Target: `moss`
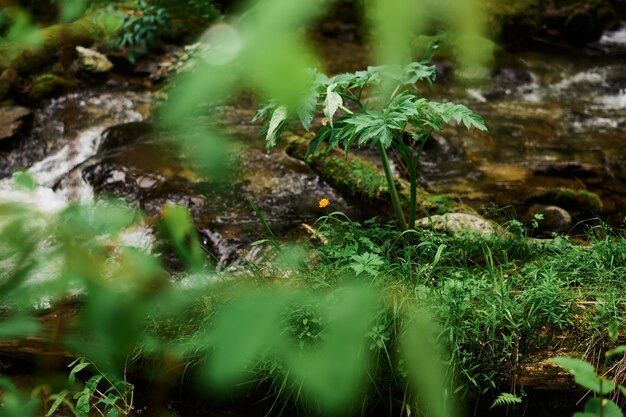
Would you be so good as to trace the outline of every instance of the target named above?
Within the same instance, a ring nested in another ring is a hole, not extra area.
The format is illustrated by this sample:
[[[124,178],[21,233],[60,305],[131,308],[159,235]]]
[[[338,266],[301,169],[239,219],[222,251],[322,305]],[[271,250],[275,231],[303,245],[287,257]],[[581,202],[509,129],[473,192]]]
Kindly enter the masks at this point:
[[[384,176],[380,175],[380,171],[372,164],[356,159],[340,159],[333,155],[327,155],[319,158],[316,163],[324,168],[324,175],[332,180],[338,188],[346,191],[353,195],[357,194],[361,194],[370,199],[376,199],[388,194],[388,188]]]
[[[49,73],[45,73],[34,77],[28,90],[28,94],[29,100],[35,102],[51,96],[60,92],[68,90],[74,87],[75,83],[58,75]]]
[[[97,12],[71,23],[53,25],[40,30],[41,42],[36,48],[23,50],[10,63],[0,59],[3,65],[10,65],[21,77],[38,72],[45,66],[50,65],[66,51],[72,51],[76,45],[89,45],[95,42],[102,41],[116,34],[121,26],[121,18],[109,15],[101,16]]]
[[[418,195],[418,199],[422,201],[424,205],[425,205],[433,209],[431,214],[443,214],[453,212],[464,211],[468,211],[473,212],[473,210],[469,210],[469,208],[465,208],[460,205],[457,198],[453,195],[449,194],[424,194],[422,195]]]
[[[581,210],[593,212],[598,212],[602,210],[602,203],[600,197],[596,194],[586,190],[558,189],[550,192],[554,197],[555,204],[565,208]]]
[[[390,195],[384,173],[379,167],[352,154],[346,156],[342,151],[334,150],[329,152],[323,149],[316,155],[305,157],[308,146],[308,139],[295,135],[286,135],[286,150],[289,155],[305,161],[321,176],[323,180],[349,197],[358,200],[362,206],[369,207],[378,212],[382,206],[391,215]],[[456,211],[473,211],[457,202],[454,196],[448,194],[442,195],[433,195],[422,189],[417,190],[417,213],[440,214]],[[410,201],[409,182],[396,177],[395,181],[402,205],[407,209]]]

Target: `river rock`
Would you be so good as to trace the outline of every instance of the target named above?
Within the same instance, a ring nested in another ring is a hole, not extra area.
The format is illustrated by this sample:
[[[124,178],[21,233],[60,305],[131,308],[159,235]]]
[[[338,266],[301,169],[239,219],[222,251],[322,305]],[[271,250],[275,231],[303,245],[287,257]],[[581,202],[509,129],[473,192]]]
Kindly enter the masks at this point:
[[[19,81],[18,73],[12,68],[7,68],[0,75],[0,100],[8,98],[15,89]]]
[[[154,126],[148,122],[141,121],[139,122],[132,122],[116,125],[109,128],[103,132],[101,141],[98,148],[98,153],[110,153],[125,147],[150,140],[154,132]]]
[[[163,147],[164,135],[148,123],[126,123],[109,128],[104,134],[96,155],[80,167],[83,180],[92,186],[95,193],[122,198],[134,204],[151,217],[158,217],[166,204],[179,204],[188,208],[194,224],[206,249],[222,264],[228,264],[237,257],[240,250],[245,251],[252,242],[264,237],[262,225],[247,201],[248,196],[254,201],[277,236],[283,236],[295,230],[299,231],[301,223],[311,223],[331,210],[339,210],[354,215],[342,197],[326,184],[305,164],[284,154],[268,154],[257,148],[246,148],[225,157],[232,158],[235,171],[231,181],[225,182],[225,172],[218,176],[207,176],[189,169],[189,164],[185,157]],[[319,201],[323,198],[330,199],[332,207],[328,209],[319,209]],[[59,188],[64,189],[69,183],[60,183]]]
[[[573,224],[573,219],[569,212],[560,207],[556,206],[533,205],[528,211],[527,222],[528,223],[533,220],[533,216],[536,214],[543,214],[543,219],[539,221],[538,228],[538,232],[543,233],[547,233],[551,232],[558,233],[564,233],[570,230]]]
[[[530,43],[552,50],[566,50],[580,52],[579,46],[599,40],[604,31],[614,29],[619,26],[620,18],[614,6],[617,1],[595,0],[564,0],[557,2],[528,2],[526,6],[517,7],[512,13],[508,1],[494,7],[495,14],[500,16],[495,18],[502,21],[502,38],[505,43],[519,46]]]
[[[626,156],[619,156],[617,157],[610,157],[605,161],[605,165],[608,171],[610,176],[621,181],[626,182]]]
[[[542,191],[530,198],[527,202],[529,205],[540,204],[547,206],[557,206],[566,209],[572,216],[577,217],[583,215],[591,215],[600,213],[603,209],[603,205],[602,201],[598,195],[587,190],[580,189],[556,188]]]
[[[78,63],[81,70],[92,73],[105,73],[110,71],[113,67],[113,65],[109,59],[104,55],[94,50],[82,47],[77,45],[76,50],[78,53]]]
[[[514,67],[503,67],[498,69],[492,74],[492,78],[490,84],[483,93],[483,96],[488,99],[493,100],[502,99],[520,86],[531,83],[533,79],[531,73],[526,69]]]
[[[541,175],[565,178],[596,178],[601,176],[601,169],[588,164],[585,164],[573,161],[556,161],[552,162],[544,162],[537,164],[534,168],[534,174]]]
[[[0,107],[0,144],[16,136],[27,128],[32,120],[33,114],[30,109],[18,106],[10,106],[6,107]]]
[[[492,236],[497,230],[493,223],[480,216],[464,213],[449,213],[441,215],[435,215],[417,220],[415,224],[416,228],[428,228],[437,231],[442,231],[454,234],[460,234],[468,232],[474,233],[485,236]]]
[[[28,102],[36,103],[43,99],[47,98],[70,91],[76,88],[77,84],[75,80],[51,73],[45,73],[34,77],[26,87],[24,93]]]

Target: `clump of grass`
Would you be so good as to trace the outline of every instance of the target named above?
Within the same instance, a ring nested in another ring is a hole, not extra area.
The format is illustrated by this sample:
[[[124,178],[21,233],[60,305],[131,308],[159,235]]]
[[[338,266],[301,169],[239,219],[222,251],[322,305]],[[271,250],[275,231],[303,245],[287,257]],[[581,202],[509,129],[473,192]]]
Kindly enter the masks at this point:
[[[313,243],[316,263],[308,265],[309,276],[324,276],[327,282],[334,282],[338,277],[355,271],[355,260],[368,264],[358,269],[358,277],[369,280],[385,291],[396,291],[401,285],[403,302],[395,298],[396,303],[419,302],[420,298],[434,300],[430,308],[440,327],[439,340],[449,351],[451,391],[477,395],[493,390],[512,376],[525,350],[535,350],[534,344],[547,342],[534,337],[548,327],[556,331],[580,333],[581,322],[597,328],[614,327],[623,318],[622,299],[616,296],[623,288],[626,264],[626,241],[621,234],[606,231],[584,244],[575,244],[563,235],[541,244],[520,234],[505,234],[490,237],[456,236],[429,230],[418,230],[400,234],[393,224],[370,220],[362,223],[353,221],[338,212],[320,219],[316,225],[317,233],[323,236],[325,244]],[[581,306],[598,298],[601,293],[606,295],[590,309],[581,310]],[[396,322],[395,310],[391,309],[390,323]],[[606,288],[615,288],[614,293],[606,293]],[[520,224],[519,231],[523,233],[524,227]]]
[[[278,313],[279,333],[302,357],[324,347],[335,320],[325,309],[340,304],[344,286],[357,283],[377,294],[375,304],[369,306],[372,320],[361,328],[362,354],[370,357],[367,369],[369,385],[358,387],[361,408],[383,407],[387,410],[415,403],[416,396],[409,383],[412,375],[402,354],[404,340],[417,313],[431,317],[435,326],[429,330],[432,340],[444,348],[441,363],[446,364],[447,373],[442,380],[447,392],[465,398],[497,393],[515,375],[521,361],[537,356],[554,342],[555,335],[568,334],[575,338],[570,345],[581,353],[604,350],[610,337],[619,331],[625,317],[622,296],[626,242],[620,233],[608,230],[593,233],[584,244],[575,244],[565,236],[542,243],[519,234],[503,234],[486,237],[455,235],[429,230],[416,230],[400,233],[394,224],[376,219],[357,222],[338,212],[320,218],[312,227],[313,237],[301,245],[303,262],[290,266],[290,274],[282,274],[281,252],[285,245],[273,246],[276,257],[271,268],[242,271],[237,281],[210,284],[210,294],[200,291],[196,302],[176,318],[167,320],[155,319],[152,327],[160,339],[174,339],[189,364],[219,348],[219,343],[206,338],[207,330],[219,325],[219,313],[252,289],[253,293],[278,289],[299,294],[277,300],[283,305]],[[284,409],[305,398],[307,410],[316,407],[281,355],[271,354],[246,363],[250,386],[270,390],[275,399],[274,411]],[[247,325],[234,331],[253,332]],[[594,328],[608,330],[590,332]]]

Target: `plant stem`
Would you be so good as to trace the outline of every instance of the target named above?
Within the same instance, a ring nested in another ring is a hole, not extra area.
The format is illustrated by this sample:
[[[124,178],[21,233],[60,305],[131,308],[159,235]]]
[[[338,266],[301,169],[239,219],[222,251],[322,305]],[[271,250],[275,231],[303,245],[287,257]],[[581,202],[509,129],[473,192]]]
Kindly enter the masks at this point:
[[[341,104],[337,107],[346,113],[352,115],[355,113],[343,105]]]
[[[342,93],[338,93],[341,97],[351,101],[359,106],[359,108],[363,108],[363,104],[361,103],[360,99],[355,96],[352,93],[348,94]]]
[[[416,189],[417,187],[416,182],[417,172],[416,161],[413,157],[409,155],[410,160],[408,168],[409,170],[410,192],[409,224],[408,225],[409,228],[414,229],[415,227],[417,203],[416,200],[417,200]]]
[[[389,99],[390,102],[394,97],[395,97],[398,92],[400,88],[400,85],[398,85],[394,90],[391,95]]]
[[[402,231],[407,230],[407,226],[403,211],[400,203],[397,191],[391,170],[388,157],[384,145],[378,140],[378,145],[381,157],[381,159],[387,182],[392,202],[399,226]]]
[[[417,185],[417,170],[420,162],[420,158],[427,140],[428,140],[428,136],[424,136],[421,140],[416,156],[412,156],[410,151],[407,156],[409,160],[407,161],[409,166],[410,194],[410,202],[409,225],[410,228],[415,228],[416,215],[417,205],[417,197],[416,193]]]

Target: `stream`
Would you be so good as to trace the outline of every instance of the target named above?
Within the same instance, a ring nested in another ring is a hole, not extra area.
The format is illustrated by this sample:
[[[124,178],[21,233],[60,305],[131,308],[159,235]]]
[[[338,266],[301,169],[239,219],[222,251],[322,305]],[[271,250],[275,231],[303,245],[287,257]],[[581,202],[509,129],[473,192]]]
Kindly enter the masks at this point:
[[[26,202],[44,212],[56,212],[73,200],[92,202],[95,195],[106,194],[124,198],[154,217],[166,203],[178,203],[189,207],[204,244],[214,256],[217,267],[227,267],[254,256],[249,243],[266,237],[246,198],[254,200],[278,236],[283,238],[303,235],[302,223],[311,223],[329,211],[318,208],[318,201],[328,197],[333,208],[357,217],[361,213],[303,163],[279,152],[266,154],[256,137],[260,128],[249,123],[254,111],[254,103],[225,109],[225,118],[235,125],[246,141],[258,143],[233,158],[239,173],[228,186],[200,177],[187,169],[175,158],[164,158],[148,121],[155,100],[147,90],[99,87],[53,99],[38,110],[30,133],[16,146],[1,151],[0,201]],[[554,196],[562,189],[586,190],[599,196],[600,206],[581,207],[578,203],[566,208],[578,222],[595,213],[619,225],[626,215],[626,158],[623,153],[626,134],[626,27],[605,35],[597,46],[598,56],[571,57],[529,53],[506,57],[488,82],[476,89],[460,86],[444,75],[439,86],[426,93],[432,99],[460,101],[484,117],[491,132],[483,134],[452,128],[435,137],[425,152],[421,168],[422,183],[431,191],[454,194],[478,210],[512,205],[521,217],[532,205],[568,205]],[[338,36],[317,40],[329,72],[351,71],[366,66],[368,51],[352,38]],[[39,185],[33,193],[16,189],[8,175],[18,166],[24,166]]]
[[[490,130],[488,135],[468,134],[460,130],[449,133],[442,141],[452,148],[452,154],[437,155],[423,164],[424,177],[434,190],[459,194],[468,204],[480,209],[487,209],[491,203],[497,206],[513,205],[520,215],[533,203],[556,204],[553,190],[565,189],[590,191],[600,197],[600,207],[563,207],[580,220],[584,220],[584,216],[597,215],[615,224],[621,224],[626,214],[626,160],[624,156],[624,143],[626,136],[626,27],[616,32],[605,34],[598,46],[604,53],[593,57],[563,57],[534,53],[522,54],[496,71],[495,75],[487,85],[478,89],[466,89],[465,97],[457,92],[459,98],[479,114],[483,115]]]

